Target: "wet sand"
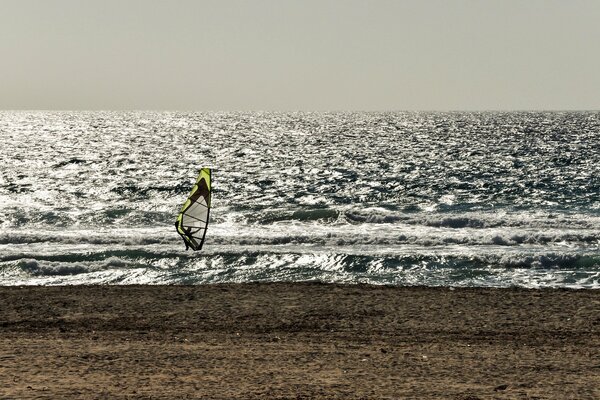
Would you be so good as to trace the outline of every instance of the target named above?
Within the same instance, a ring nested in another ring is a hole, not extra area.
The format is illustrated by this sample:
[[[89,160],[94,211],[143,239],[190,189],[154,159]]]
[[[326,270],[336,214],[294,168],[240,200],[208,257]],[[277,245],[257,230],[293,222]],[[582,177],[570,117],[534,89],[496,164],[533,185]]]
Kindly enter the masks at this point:
[[[0,399],[196,399],[384,399],[401,398],[428,399],[600,399],[600,291],[490,289],[408,288],[312,284],[236,284],[195,286],[0,287]]]

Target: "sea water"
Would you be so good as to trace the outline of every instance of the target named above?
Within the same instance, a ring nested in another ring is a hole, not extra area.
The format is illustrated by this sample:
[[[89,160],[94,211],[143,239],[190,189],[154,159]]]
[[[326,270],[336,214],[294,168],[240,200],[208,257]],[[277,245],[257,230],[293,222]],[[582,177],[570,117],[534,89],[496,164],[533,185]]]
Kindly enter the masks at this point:
[[[109,284],[189,284],[268,281],[308,281],[439,286],[600,288],[600,112],[450,112],[328,113],[42,112],[0,111],[0,285]],[[213,205],[205,246],[201,252],[186,251],[173,223],[202,166],[213,168]]]

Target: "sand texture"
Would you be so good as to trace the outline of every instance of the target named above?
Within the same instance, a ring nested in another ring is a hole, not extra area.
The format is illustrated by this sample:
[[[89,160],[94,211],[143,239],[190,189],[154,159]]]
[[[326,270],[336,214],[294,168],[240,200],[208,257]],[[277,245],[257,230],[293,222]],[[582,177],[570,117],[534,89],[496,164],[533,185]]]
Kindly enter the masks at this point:
[[[237,284],[193,286],[0,287],[0,399],[437,399],[600,399],[600,291],[488,289],[410,288],[313,284]]]

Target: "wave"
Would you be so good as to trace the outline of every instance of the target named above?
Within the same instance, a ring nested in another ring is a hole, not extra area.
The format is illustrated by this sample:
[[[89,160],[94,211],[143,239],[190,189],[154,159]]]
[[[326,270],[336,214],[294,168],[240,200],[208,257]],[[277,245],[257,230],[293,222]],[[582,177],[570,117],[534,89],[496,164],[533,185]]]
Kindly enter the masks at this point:
[[[420,227],[460,230],[476,230],[514,228],[534,228],[540,230],[575,230],[600,230],[600,216],[593,213],[584,213],[549,211],[530,211],[490,210],[459,212],[442,212],[427,210],[426,206],[413,210],[388,204],[383,206],[359,208],[347,206],[334,207],[324,206],[307,207],[293,206],[282,208],[275,208],[257,204],[252,207],[234,206],[216,207],[211,217],[211,225],[235,222],[242,230],[252,225],[270,226],[291,223],[305,224],[307,230],[311,230],[314,225],[337,226],[347,225],[357,227],[361,225]],[[109,229],[116,226],[134,228],[172,226],[176,213],[176,207],[172,209],[146,210],[137,209],[133,205],[125,206],[119,202],[99,209],[80,209],[78,205],[69,205],[51,210],[17,208],[5,208],[0,215],[3,227],[13,229],[46,230],[58,227],[70,229],[81,227],[99,230]],[[174,199],[173,204],[178,204]]]
[[[490,253],[478,255],[449,253],[388,255],[380,254],[366,255],[347,253],[324,252],[302,253],[249,249],[220,250],[203,254],[188,252],[164,250],[134,249],[122,249],[93,252],[48,255],[24,254],[20,256],[2,258],[2,262],[17,261],[19,266],[26,270],[33,270],[41,262],[52,263],[101,265],[105,267],[122,267],[130,265],[146,265],[153,260],[176,259],[182,267],[186,262],[202,260],[221,259],[231,264],[256,262],[262,258],[272,257],[297,261],[302,259],[335,260],[341,264],[354,267],[367,266],[376,261],[384,268],[408,267],[417,265],[435,267],[469,268],[477,266],[491,266],[509,268],[581,269],[591,268],[600,269],[600,255],[592,254],[553,253],[539,254],[514,253],[512,254]]]
[[[0,233],[0,245],[19,244],[53,243],[68,244],[120,245],[146,245],[172,243],[177,239],[171,235],[161,234],[147,234],[143,232],[135,233],[103,232],[103,233],[73,230],[73,231],[30,232],[6,232]]]
[[[509,212],[503,211],[493,212],[487,211],[462,213],[400,212],[379,208],[375,209],[355,210],[347,210],[342,213],[349,223],[384,224],[395,224],[400,223],[408,225],[458,229],[469,228],[479,229],[509,227],[564,228],[586,228],[590,229],[600,227],[600,217],[583,214],[563,214],[548,212]]]
[[[332,226],[239,226],[215,225],[210,227],[211,233],[207,240],[207,245],[287,245],[291,244],[302,245],[338,246],[355,245],[392,246],[414,245],[427,246],[461,245],[470,246],[500,246],[545,245],[552,244],[587,248],[600,246],[600,230],[574,229],[569,230],[551,229],[500,228],[468,230],[440,230],[433,227],[416,228],[406,227],[395,227],[387,229],[348,226],[344,225]],[[32,232],[14,231],[0,233],[0,245],[31,245],[49,243],[68,245],[109,245],[130,246],[169,245],[178,243],[179,239],[168,227],[151,229],[81,230],[44,231]]]
[[[69,165],[76,164],[83,164],[89,162],[81,158],[75,157],[64,160],[62,161],[61,161],[54,165],[54,168],[61,168]]]
[[[54,262],[47,260],[25,259],[19,259],[15,266],[25,272],[32,276],[60,276],[82,274],[93,272],[103,269],[109,268],[113,265],[109,261],[103,265],[101,264],[83,264],[60,262]],[[118,267],[123,265],[123,262],[113,264]]]
[[[3,225],[7,228],[28,228],[32,230],[43,228],[60,227],[70,228],[80,226],[88,226],[100,229],[117,224],[130,227],[151,226],[171,224],[175,217],[175,212],[147,211],[129,207],[115,206],[99,210],[82,210],[75,206],[68,208],[49,210],[25,209],[21,208],[0,210],[5,214],[0,214],[0,220],[4,221]]]
[[[188,194],[191,189],[191,185],[182,183],[174,183],[170,185],[155,185],[133,184],[124,184],[120,183],[111,187],[109,191],[120,196],[132,197],[136,199],[145,199],[155,195],[171,196]]]
[[[247,223],[257,223],[263,225],[267,225],[280,222],[289,221],[310,222],[314,221],[329,222],[337,221],[341,214],[338,210],[327,208],[319,208],[315,209],[280,210],[273,210],[265,211],[253,214],[249,213],[246,217]]]
[[[379,284],[446,286],[485,286],[504,287],[508,286],[600,288],[600,255],[554,254],[526,255],[522,254],[490,254],[477,256],[435,255],[412,255],[396,256],[358,255],[335,253],[286,253],[251,251],[223,251],[197,256],[189,256],[178,253],[145,252],[147,253],[116,251],[94,256],[21,258],[0,263],[0,284],[94,284],[101,283],[114,284],[137,283],[155,284],[174,283],[199,284],[210,283],[265,281],[290,281],[363,282]]]

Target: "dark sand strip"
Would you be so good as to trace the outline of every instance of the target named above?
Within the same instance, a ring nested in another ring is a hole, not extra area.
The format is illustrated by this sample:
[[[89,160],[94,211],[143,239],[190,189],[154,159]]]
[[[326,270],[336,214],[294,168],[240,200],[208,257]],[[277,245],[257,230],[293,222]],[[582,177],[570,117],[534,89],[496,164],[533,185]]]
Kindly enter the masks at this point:
[[[58,399],[79,398],[134,399],[276,399],[433,398],[456,399],[600,399],[600,291],[493,289],[405,288],[312,284],[244,284],[236,285],[182,286],[0,287],[0,399]]]

